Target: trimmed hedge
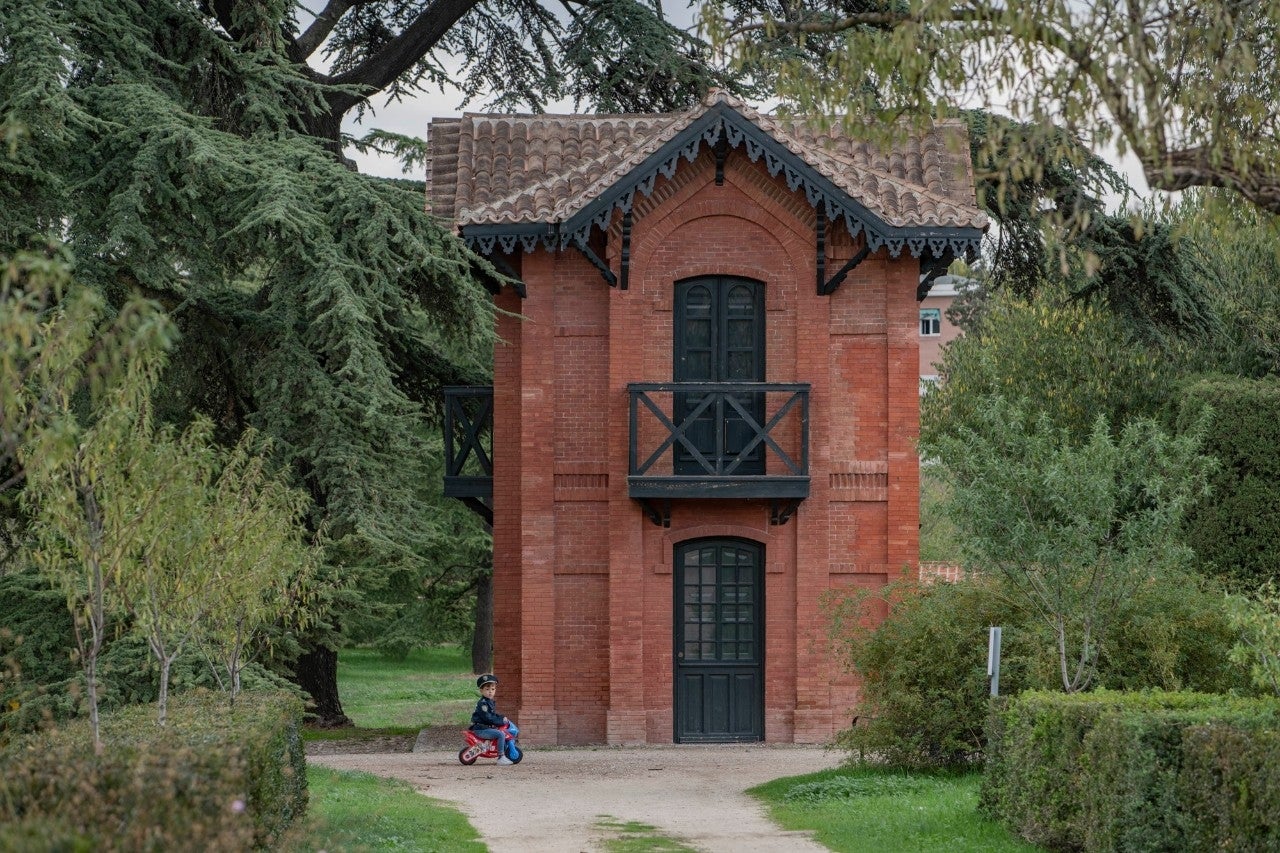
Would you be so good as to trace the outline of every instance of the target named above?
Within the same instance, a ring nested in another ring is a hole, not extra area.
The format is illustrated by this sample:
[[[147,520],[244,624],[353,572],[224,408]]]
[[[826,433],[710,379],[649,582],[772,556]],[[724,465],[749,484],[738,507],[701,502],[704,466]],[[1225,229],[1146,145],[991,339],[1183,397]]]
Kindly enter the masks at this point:
[[[992,715],[980,809],[1029,841],[1056,849],[1097,851],[1230,850],[1280,850],[1280,703],[1267,699],[1247,699],[1195,693],[1117,693],[1102,691],[1093,694],[1027,693],[1000,704]]]
[[[19,739],[0,753],[0,849],[32,848],[70,850],[228,850],[272,847],[305,811],[307,800],[305,764],[300,732],[303,706],[296,698],[284,693],[244,693],[230,709],[225,694],[197,690],[170,699],[167,726],[157,726],[155,706],[133,706],[102,717],[103,755],[95,756],[88,722],[78,721],[60,729]]]
[[[1199,555],[1208,570],[1250,589],[1271,579],[1280,580],[1280,553],[1274,545],[1280,538],[1280,514],[1274,510],[1280,498],[1280,456],[1274,451],[1280,439],[1280,381],[1274,377],[1258,380],[1236,377],[1214,376],[1201,379],[1186,387],[1179,416],[1179,427],[1192,423],[1207,404],[1212,407],[1212,416],[1201,451],[1218,459],[1221,465],[1209,482],[1213,491],[1190,509],[1183,523],[1183,541]]]

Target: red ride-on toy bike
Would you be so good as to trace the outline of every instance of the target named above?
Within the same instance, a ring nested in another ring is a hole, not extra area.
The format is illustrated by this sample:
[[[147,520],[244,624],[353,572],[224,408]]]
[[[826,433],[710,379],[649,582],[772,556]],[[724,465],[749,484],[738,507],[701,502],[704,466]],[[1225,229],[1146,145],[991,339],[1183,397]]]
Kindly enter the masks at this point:
[[[473,765],[478,758],[498,759],[500,755],[498,741],[481,738],[474,731],[462,730],[467,744],[459,751],[458,758],[463,765]],[[523,753],[517,742],[519,731],[515,723],[510,721],[498,729],[504,733],[505,753],[513,764],[517,764],[523,759]]]

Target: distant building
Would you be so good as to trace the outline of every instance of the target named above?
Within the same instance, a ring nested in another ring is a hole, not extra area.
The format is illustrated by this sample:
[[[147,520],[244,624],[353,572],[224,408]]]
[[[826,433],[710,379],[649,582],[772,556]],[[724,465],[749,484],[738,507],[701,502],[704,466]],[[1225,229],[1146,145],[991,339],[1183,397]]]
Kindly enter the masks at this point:
[[[919,356],[920,390],[922,396],[928,384],[938,381],[939,367],[942,358],[942,347],[960,335],[962,331],[948,320],[947,312],[954,299],[971,279],[953,275],[944,275],[935,280],[926,297],[919,304]]]

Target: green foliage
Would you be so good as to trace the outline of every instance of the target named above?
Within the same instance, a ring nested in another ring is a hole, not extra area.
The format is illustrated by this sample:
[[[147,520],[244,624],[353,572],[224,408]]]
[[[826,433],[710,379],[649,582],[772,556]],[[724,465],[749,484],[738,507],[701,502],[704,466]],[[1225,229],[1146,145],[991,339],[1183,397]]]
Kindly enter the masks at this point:
[[[1186,563],[1191,555],[1169,534],[1176,530],[1189,503],[1201,493],[1211,461],[1199,454],[1199,432],[1193,428],[1172,439],[1148,419],[1131,419],[1114,439],[1105,415],[1098,415],[1091,433],[1076,444],[1070,431],[1054,425],[1047,414],[1032,418],[1027,408],[995,396],[980,400],[972,424],[920,443],[924,453],[942,462],[951,487],[949,513],[961,532],[966,565],[1005,578],[1010,592],[1052,631],[1058,651],[1062,687],[1069,692],[1086,688],[1095,678],[1098,651],[1124,602],[1146,578]]]
[[[954,525],[945,514],[947,486],[936,473],[932,464],[924,464],[920,468],[921,515],[919,544],[921,561],[932,561],[953,562],[959,557],[959,546]]]
[[[1252,596],[1232,595],[1228,597],[1227,608],[1231,625],[1238,633],[1239,642],[1231,649],[1231,661],[1247,669],[1255,688],[1280,698],[1280,588],[1275,581],[1267,581]]]
[[[104,716],[101,727],[106,750],[98,755],[88,746],[84,721],[8,744],[2,756],[7,771],[0,780],[0,823],[11,823],[35,832],[52,823],[91,842],[94,850],[233,849],[272,845],[306,809],[305,761],[299,735],[302,707],[298,699],[282,694],[253,694],[229,713],[220,694],[191,692],[175,700],[169,726],[160,729],[151,722],[149,708],[134,707]]]
[[[432,481],[430,430],[438,387],[484,380],[492,320],[490,301],[479,279],[494,272],[424,211],[420,188],[357,174],[333,155],[339,118],[365,96],[348,87],[331,88],[301,65],[293,4],[59,0],[40,4],[6,4],[0,11],[0,117],[9,146],[0,158],[0,257],[61,238],[78,280],[105,310],[123,312],[137,292],[161,303],[182,335],[154,401],[155,420],[185,425],[200,413],[211,420],[218,442],[232,446],[251,425],[273,444],[273,463],[313,500],[308,525],[330,535],[326,577],[334,582],[299,651],[337,641],[348,618],[356,624],[378,606],[364,593],[384,588],[391,572],[428,575],[452,530],[422,508],[421,494]],[[413,10],[364,5],[345,16],[332,42],[337,73],[352,71],[379,49],[384,16],[395,27]],[[369,37],[361,47],[342,40],[349,36]],[[360,83],[366,66],[345,84]]]
[[[1280,462],[1274,450],[1280,440],[1280,379],[1253,380],[1236,377],[1206,377],[1186,384],[1179,419],[1183,425],[1201,417],[1208,406],[1204,451],[1221,462],[1210,481],[1211,493],[1191,506],[1182,528],[1182,539],[1196,551],[1206,571],[1220,575],[1247,589],[1280,577],[1280,555],[1274,545],[1280,538],[1280,516],[1275,510],[1280,487]]]
[[[1274,284],[1280,280],[1280,218],[1243,202],[1223,190],[1185,193],[1169,219],[1183,238],[1183,242],[1199,255],[1198,269],[1204,271],[1199,283],[1222,321],[1212,340],[1207,343],[1208,362],[1223,373],[1255,377],[1280,372],[1280,290]]]
[[[74,630],[63,595],[32,569],[8,573],[0,581],[0,632],[0,745],[21,734],[69,720],[82,713],[86,698],[83,675],[73,656]],[[102,709],[109,711],[133,704],[151,704],[158,700],[160,675],[148,644],[123,621],[107,633],[98,663],[99,699]],[[190,649],[174,660],[170,670],[170,685],[175,694],[196,688],[220,689],[214,662]],[[257,663],[248,663],[242,671],[242,683],[247,690],[297,691],[296,687]]]
[[[875,596],[865,595],[835,603],[833,631],[848,664],[863,679],[859,716],[853,727],[838,734],[837,745],[860,758],[869,756],[900,767],[961,766],[980,756],[984,747],[984,726],[988,688],[985,669],[987,627],[991,625],[1006,625],[1002,690],[1017,691],[1025,684],[1021,671],[1038,637],[1012,627],[1030,620],[1009,618],[1017,613],[994,580],[977,575],[953,584],[941,583],[925,586],[901,581]],[[866,627],[867,607],[882,596],[891,605],[888,617],[875,629]]]
[[[1071,300],[1104,305],[1125,325],[1135,340],[1157,347],[1166,357],[1185,358],[1187,346],[1212,340],[1223,333],[1223,322],[1203,282],[1220,262],[1201,255],[1193,244],[1179,236],[1178,229],[1147,211],[1145,217],[1130,215],[1096,215],[1076,233],[1062,236],[1061,257],[1070,274],[1069,287]]]
[[[815,39],[833,49],[821,58],[825,73],[810,76],[806,63],[782,64],[781,95],[836,114],[851,112],[863,123],[877,124],[886,111],[929,117],[950,104],[976,104],[985,109],[998,108],[1052,138],[1060,124],[1095,148],[1110,145],[1137,156],[1153,189],[1178,190],[1193,186],[1228,186],[1263,209],[1280,211],[1276,187],[1280,90],[1275,44],[1280,25],[1280,3],[1265,0],[1243,7],[1231,2],[1121,0],[1117,3],[1049,4],[1015,0],[972,0],[966,3],[856,3],[836,8],[820,3],[785,4],[779,8],[743,8],[728,0],[713,4],[707,16],[713,43],[733,52],[748,65],[757,58],[760,42],[780,37]],[[1022,158],[1010,157],[1005,166],[1016,174]],[[1107,45],[1111,53],[1099,59],[1099,45]]]
[[[427,473],[417,492],[417,504],[422,515],[431,519],[435,534],[416,562],[389,567],[380,587],[365,591],[365,608],[359,613],[346,615],[345,632],[353,644],[372,645],[388,656],[401,658],[425,645],[441,643],[469,643],[474,625],[475,584],[478,574],[491,572],[492,539],[481,518],[456,499],[443,497],[440,486],[443,481],[443,452],[441,435],[437,434],[423,437],[429,455]]]
[[[980,433],[985,428],[981,415],[991,395],[1030,401],[1023,414],[1030,422],[1043,413],[1054,426],[1065,429],[1074,442],[1088,437],[1100,414],[1118,429],[1131,417],[1157,415],[1171,395],[1175,375],[1168,360],[1136,342],[1115,315],[1090,303],[1073,302],[1046,290],[1027,300],[1008,294],[993,295],[980,324],[945,347],[941,369],[942,381],[929,390],[921,405],[921,444],[927,451],[940,440],[963,429]]]
[[[976,199],[999,226],[991,237],[989,287],[996,291],[1008,291],[1026,299],[1046,281],[1056,280],[1056,267],[1046,245],[1046,231],[1071,223],[1079,231],[1104,213],[1104,196],[1129,190],[1126,181],[1107,163],[1087,149],[1081,141],[1061,129],[1045,136],[1033,125],[1012,120],[985,110],[968,110],[961,113],[969,133],[971,160],[974,164]]]
[[[1280,741],[1275,734],[1280,708],[1274,701],[1237,699],[1194,693],[1103,693],[1084,695],[1027,693],[999,708],[992,718],[992,748],[983,785],[982,809],[1029,840],[1058,849],[1212,849],[1244,842],[1242,849],[1271,849],[1276,843],[1276,818],[1280,805],[1274,787],[1275,762]]]
[[[1002,626],[1001,695],[1010,696],[1029,688],[1048,689],[1060,684],[1054,637],[1034,614],[1007,591],[999,578],[978,574],[955,583],[916,584],[901,582],[875,596],[865,595],[840,601],[833,627],[848,664],[862,679],[861,715],[853,727],[838,734],[836,743],[856,758],[870,757],[896,767],[966,766],[981,758],[985,750],[989,686],[985,675],[988,626]],[[1225,607],[1221,589],[1193,574],[1163,573],[1144,580],[1121,604],[1113,628],[1098,645],[1097,682],[1110,689],[1188,689],[1211,692],[1248,690],[1247,671],[1229,658],[1238,634]],[[872,629],[863,618],[881,599],[891,604],[887,619]]]
[[[72,618],[63,595],[33,570],[8,572],[0,580],[0,656],[0,746],[15,733],[33,730],[47,720],[64,719],[75,711],[75,700],[68,690],[74,681],[78,692],[77,668],[70,651],[74,644]]]

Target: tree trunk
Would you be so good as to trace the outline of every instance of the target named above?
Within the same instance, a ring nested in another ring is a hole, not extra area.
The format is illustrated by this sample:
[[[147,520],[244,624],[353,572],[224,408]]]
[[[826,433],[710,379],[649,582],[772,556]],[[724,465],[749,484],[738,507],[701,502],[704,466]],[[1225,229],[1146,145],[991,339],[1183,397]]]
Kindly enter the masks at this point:
[[[297,682],[311,697],[312,701],[307,710],[307,722],[321,728],[343,728],[355,725],[342,711],[337,682],[337,651],[319,645],[299,657],[293,668]]]
[[[477,577],[474,616],[474,627],[471,654],[473,672],[480,673],[492,671],[493,641],[493,586],[491,573],[486,572]]]

